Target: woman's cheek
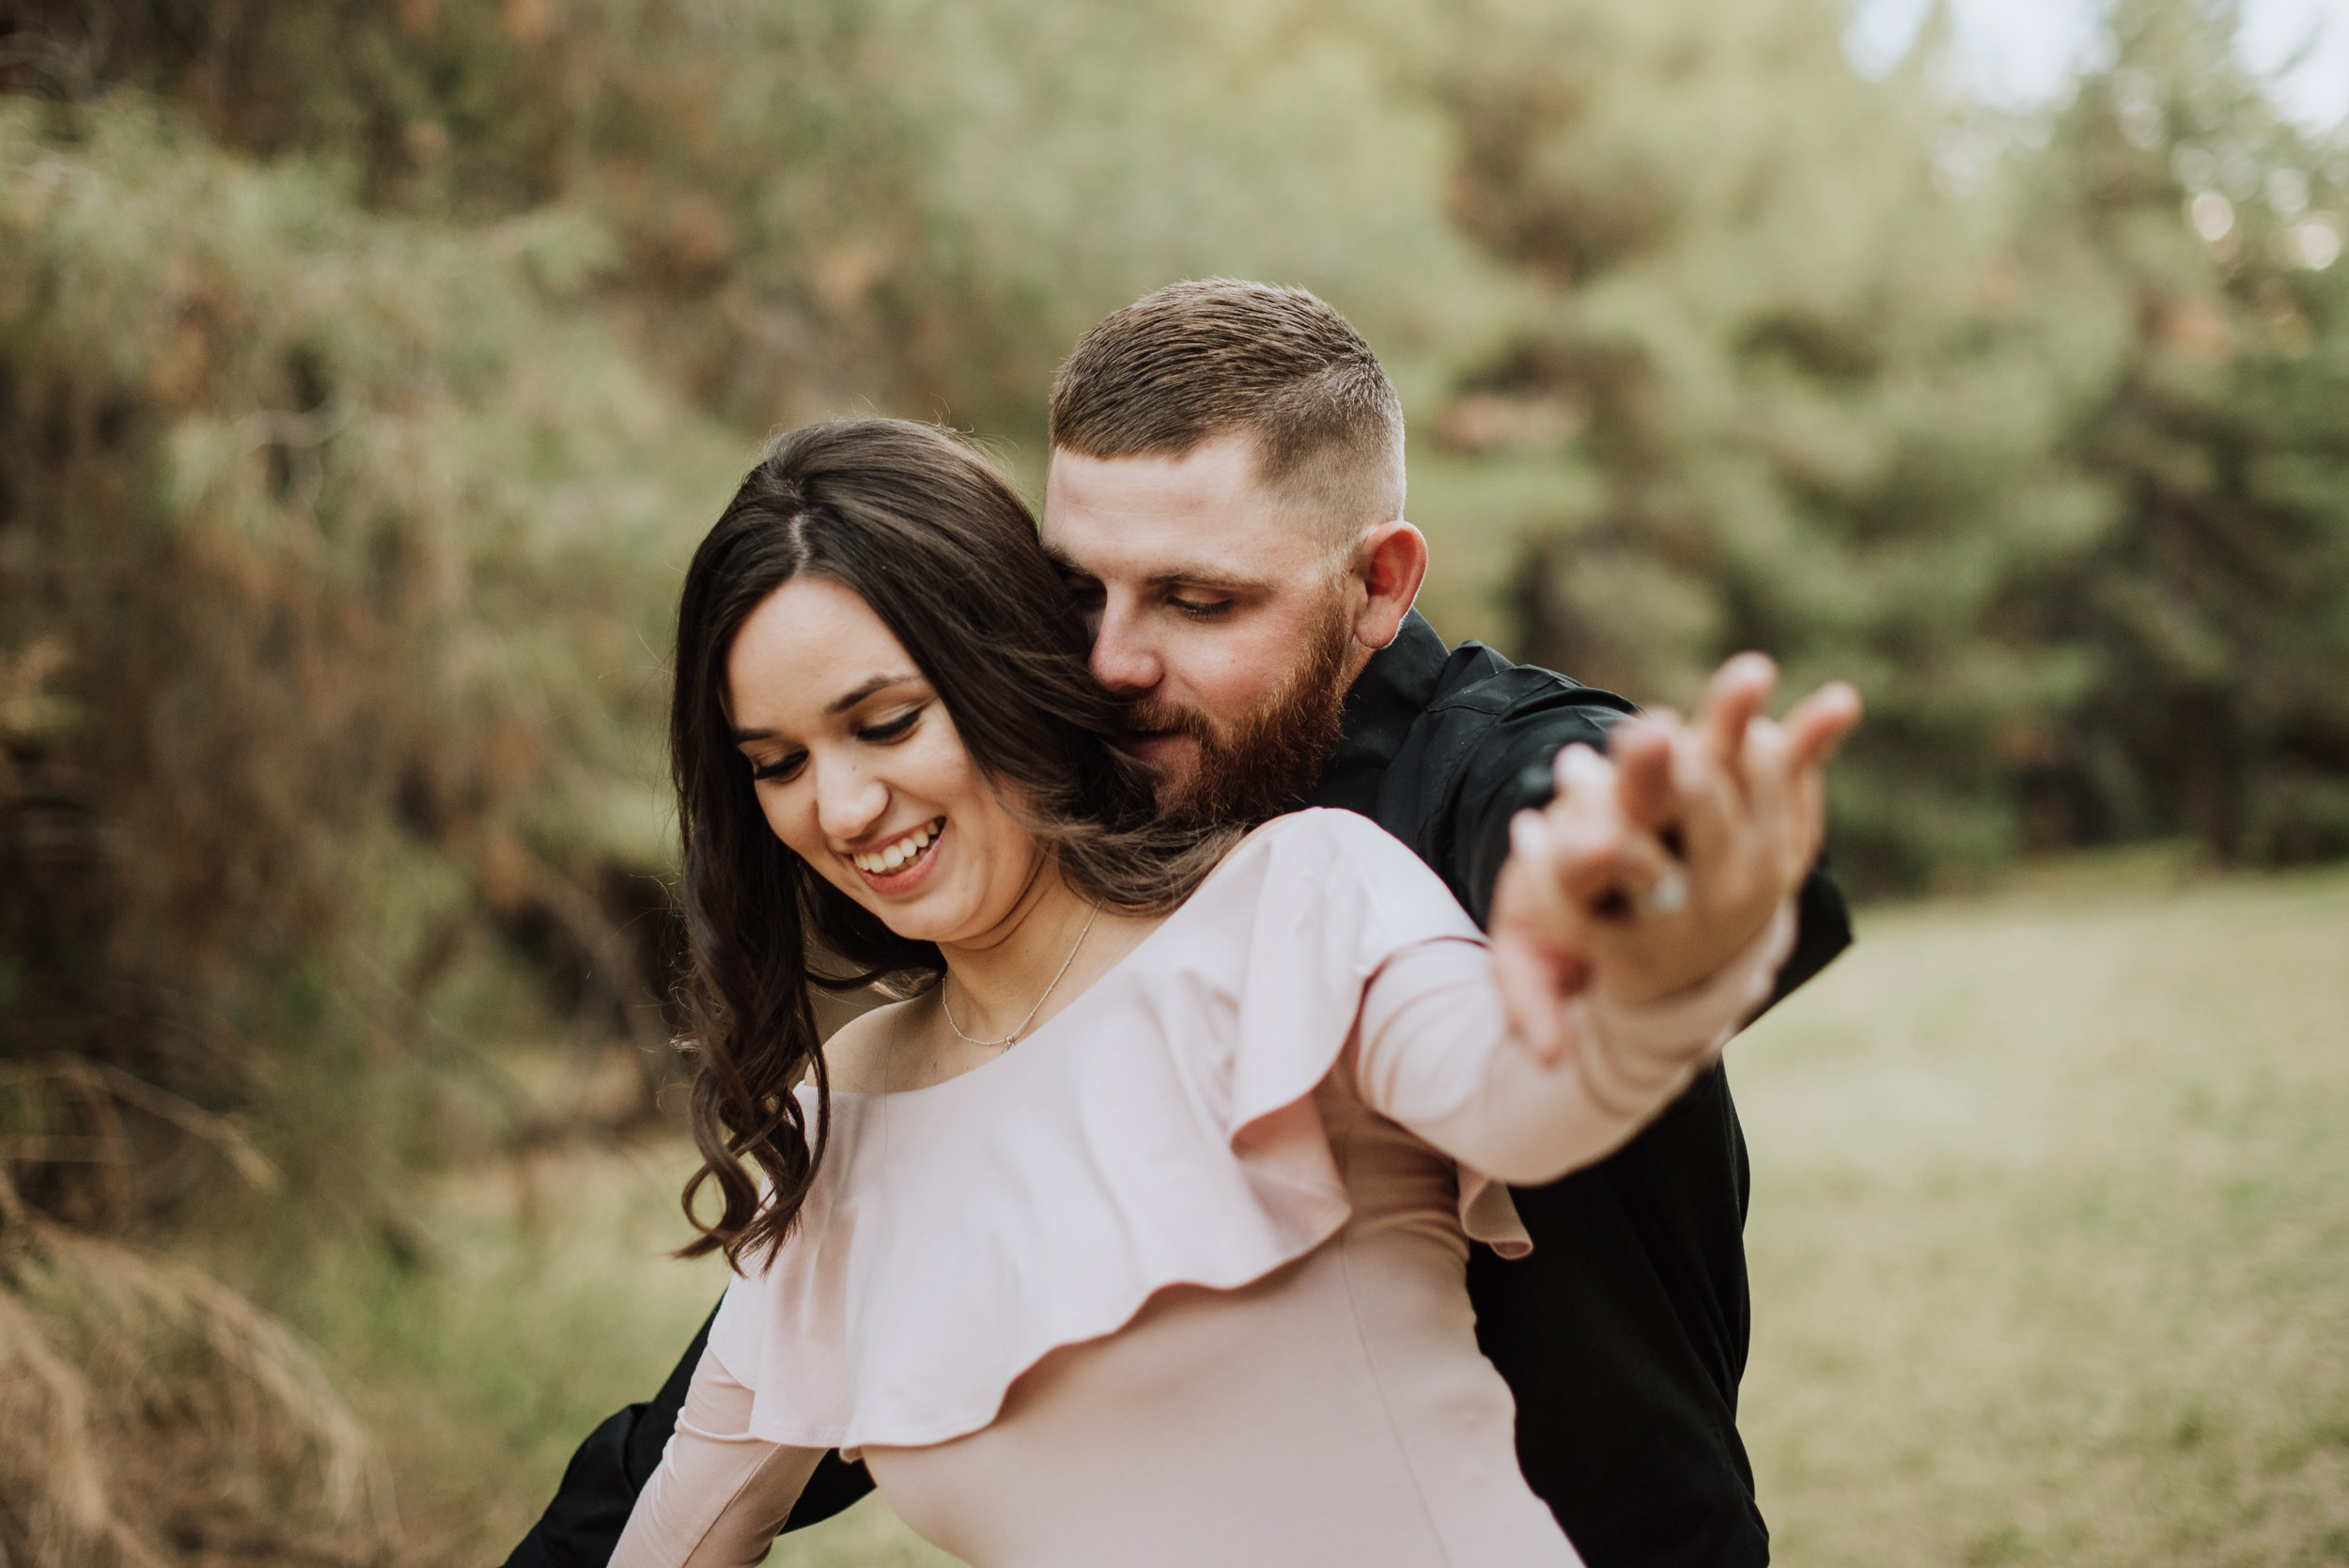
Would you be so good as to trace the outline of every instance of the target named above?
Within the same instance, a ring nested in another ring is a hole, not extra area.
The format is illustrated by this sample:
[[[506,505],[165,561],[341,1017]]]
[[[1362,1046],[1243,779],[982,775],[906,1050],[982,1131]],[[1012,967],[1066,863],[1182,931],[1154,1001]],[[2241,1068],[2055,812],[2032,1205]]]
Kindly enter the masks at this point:
[[[781,843],[797,853],[805,853],[802,846],[799,841],[780,791],[761,786],[757,792],[761,813],[770,831]]]
[[[831,858],[808,800],[801,798],[804,792],[783,788],[762,792],[761,807],[770,829],[785,846],[829,876]]]

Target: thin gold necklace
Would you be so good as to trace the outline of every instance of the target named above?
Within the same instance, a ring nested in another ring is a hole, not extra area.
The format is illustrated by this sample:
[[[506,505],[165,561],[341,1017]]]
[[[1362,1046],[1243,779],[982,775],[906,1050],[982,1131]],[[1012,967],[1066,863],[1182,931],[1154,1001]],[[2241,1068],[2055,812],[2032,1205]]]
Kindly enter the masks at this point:
[[[955,1019],[942,984],[940,992],[941,1008],[953,1032],[966,1043],[986,1048],[1007,1048],[1015,1044],[1067,971],[1098,914],[1100,906],[1097,904],[1093,908],[1063,964],[1028,1013],[1009,1033],[998,1040],[979,1040],[964,1032]]]

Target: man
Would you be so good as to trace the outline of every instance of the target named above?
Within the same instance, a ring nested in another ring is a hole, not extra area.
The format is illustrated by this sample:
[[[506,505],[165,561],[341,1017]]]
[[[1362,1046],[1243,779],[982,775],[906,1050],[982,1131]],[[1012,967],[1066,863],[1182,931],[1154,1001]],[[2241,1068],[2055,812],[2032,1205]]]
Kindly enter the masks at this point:
[[[1451,651],[1409,607],[1426,569],[1426,542],[1406,520],[1400,403],[1368,346],[1336,311],[1302,291],[1221,281],[1165,288],[1104,320],[1078,347],[1055,381],[1043,537],[1093,625],[1096,675],[1131,702],[1129,748],[1159,772],[1162,808],[1189,818],[1250,821],[1305,803],[1360,811],[1412,846],[1491,933],[1503,985],[1552,970],[1638,1001],[1700,982],[1753,940],[1786,892],[1801,885],[1801,929],[1778,994],[1813,974],[1849,939],[1841,898],[1823,875],[1803,876],[1817,849],[1819,766],[1858,713],[1848,692],[1830,689],[1777,724],[1757,716],[1771,678],[1766,660],[1732,661],[1693,725],[1666,715],[1629,721],[1630,704],[1469,644]],[[1625,1150],[1553,1186],[1515,1194],[1535,1250],[1514,1264],[1480,1251],[1469,1272],[1481,1343],[1516,1393],[1524,1473],[1594,1568],[1761,1564],[1767,1547],[1734,1414],[1747,1336],[1744,1149],[1723,1076],[1716,1067]],[[656,1467],[702,1344],[698,1337],[657,1399],[614,1417],[582,1446],[554,1501],[508,1566],[606,1562],[638,1488]],[[831,1457],[803,1494],[793,1526],[829,1515],[867,1489],[862,1470]]]

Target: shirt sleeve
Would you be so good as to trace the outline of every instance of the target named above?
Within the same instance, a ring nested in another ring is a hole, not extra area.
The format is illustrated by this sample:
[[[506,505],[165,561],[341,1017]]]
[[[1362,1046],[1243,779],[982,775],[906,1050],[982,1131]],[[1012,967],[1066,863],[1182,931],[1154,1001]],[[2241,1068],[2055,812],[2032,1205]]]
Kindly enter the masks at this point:
[[[764,1560],[824,1451],[775,1444],[748,1435],[754,1391],[732,1375],[714,1354],[705,1349],[687,1391],[683,1408],[657,1469],[644,1487],[611,1560],[613,1568],[749,1568]]]
[[[1477,1172],[1517,1186],[1540,1185],[1602,1157],[1624,1143],[1716,1059],[1728,1039],[1769,993],[1774,973],[1794,939],[1795,913],[1790,901],[1750,946],[1703,983],[1657,1002],[1629,1006],[1590,990],[1566,1003],[1566,1048],[1555,1065],[1543,1066],[1512,1037],[1499,1001],[1488,950],[1473,941],[1448,939],[1416,943],[1391,955],[1366,987],[1354,1050],[1354,1078],[1365,1103]]]

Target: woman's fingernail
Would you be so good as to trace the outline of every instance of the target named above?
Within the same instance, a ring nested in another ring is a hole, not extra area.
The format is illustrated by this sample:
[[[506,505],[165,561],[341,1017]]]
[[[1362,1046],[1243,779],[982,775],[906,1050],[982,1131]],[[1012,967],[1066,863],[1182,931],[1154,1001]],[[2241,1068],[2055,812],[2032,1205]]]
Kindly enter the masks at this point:
[[[1517,813],[1510,823],[1510,835],[1513,853],[1532,858],[1541,855],[1548,845],[1546,826],[1539,812],[1529,809]]]

